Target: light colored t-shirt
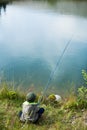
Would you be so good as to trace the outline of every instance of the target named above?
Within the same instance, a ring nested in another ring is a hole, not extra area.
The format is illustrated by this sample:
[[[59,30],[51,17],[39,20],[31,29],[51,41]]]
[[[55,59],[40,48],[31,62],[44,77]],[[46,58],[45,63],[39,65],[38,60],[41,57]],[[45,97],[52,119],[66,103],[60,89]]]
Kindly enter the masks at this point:
[[[26,121],[30,121],[35,122],[38,118],[38,114],[39,108],[37,104],[38,103],[30,103],[27,101],[25,101],[22,106],[22,116],[21,114],[20,120],[24,122]]]

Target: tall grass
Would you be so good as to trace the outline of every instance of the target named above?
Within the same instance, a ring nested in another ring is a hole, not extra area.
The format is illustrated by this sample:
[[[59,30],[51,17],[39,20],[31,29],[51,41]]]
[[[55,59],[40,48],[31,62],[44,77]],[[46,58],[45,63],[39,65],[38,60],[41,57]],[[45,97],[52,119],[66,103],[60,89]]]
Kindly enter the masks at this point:
[[[49,101],[45,98],[43,102],[43,105],[45,109],[45,112],[42,117],[37,124],[31,124],[33,123],[26,124],[20,122],[18,117],[17,115],[19,111],[20,109],[21,111],[21,107],[23,100],[24,102],[25,97],[24,93],[23,95],[15,91],[11,90],[8,89],[10,88],[5,87],[0,90],[0,125],[0,130],[34,130],[47,130],[45,129],[52,130],[80,130],[85,130],[87,129],[86,120],[86,114],[87,112],[85,107],[83,106],[80,107],[79,103],[77,103],[78,101],[78,96],[73,95],[64,100],[61,100],[61,102]],[[79,105],[76,105],[77,104]]]
[[[83,86],[79,87],[77,91],[77,95],[73,92],[72,94],[68,95],[68,97],[63,99],[59,102],[55,102],[54,100],[49,100],[49,98],[45,97],[42,104],[41,105],[45,108],[45,112],[37,124],[36,124],[28,123],[30,124],[25,123],[21,123],[17,115],[18,115],[18,113],[21,109],[22,103],[24,102],[26,93],[22,93],[15,90],[11,89],[5,85],[0,89],[0,130],[87,130],[87,86],[86,88],[87,83]],[[85,83],[87,80],[87,73],[84,71],[82,71],[83,77],[85,76]]]

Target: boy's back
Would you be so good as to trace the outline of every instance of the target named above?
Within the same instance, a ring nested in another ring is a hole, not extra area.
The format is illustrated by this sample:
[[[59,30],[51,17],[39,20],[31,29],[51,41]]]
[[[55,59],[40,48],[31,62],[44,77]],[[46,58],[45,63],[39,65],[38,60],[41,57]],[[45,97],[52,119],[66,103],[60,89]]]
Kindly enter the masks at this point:
[[[37,104],[38,103],[30,103],[27,101],[25,101],[22,106],[22,114],[20,118],[20,120],[25,122],[26,121],[30,121],[35,122],[38,118],[38,114],[39,108]]]
[[[43,113],[44,112],[44,108],[40,108],[38,105],[38,103],[35,103],[36,95],[34,93],[30,92],[31,93],[28,93],[26,97],[26,101],[23,103],[22,107],[22,111],[20,112],[19,113],[20,120],[23,122],[25,122],[28,121],[26,122],[30,121],[34,123],[36,123]]]

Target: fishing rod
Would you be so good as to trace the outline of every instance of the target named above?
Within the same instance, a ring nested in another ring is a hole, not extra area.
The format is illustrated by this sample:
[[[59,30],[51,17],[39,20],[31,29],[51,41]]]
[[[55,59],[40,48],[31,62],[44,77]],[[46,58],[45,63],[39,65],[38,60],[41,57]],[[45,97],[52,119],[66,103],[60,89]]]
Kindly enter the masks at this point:
[[[38,102],[38,104],[40,104],[42,100],[44,95],[45,95],[45,93],[49,86],[54,77],[56,71],[58,67],[59,66],[63,56],[64,56],[65,52],[67,49],[73,38],[73,35],[67,43],[66,46],[65,46],[63,51],[59,59],[58,59],[56,64],[52,72],[51,73],[47,83],[43,92],[43,93]]]

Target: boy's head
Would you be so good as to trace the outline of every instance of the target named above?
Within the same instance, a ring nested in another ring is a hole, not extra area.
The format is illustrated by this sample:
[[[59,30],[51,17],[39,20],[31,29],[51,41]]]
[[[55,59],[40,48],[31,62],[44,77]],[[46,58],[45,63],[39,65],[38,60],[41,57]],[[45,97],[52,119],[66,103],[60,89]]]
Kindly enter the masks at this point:
[[[36,96],[33,92],[29,92],[26,96],[26,100],[29,102],[34,102],[36,98]]]

